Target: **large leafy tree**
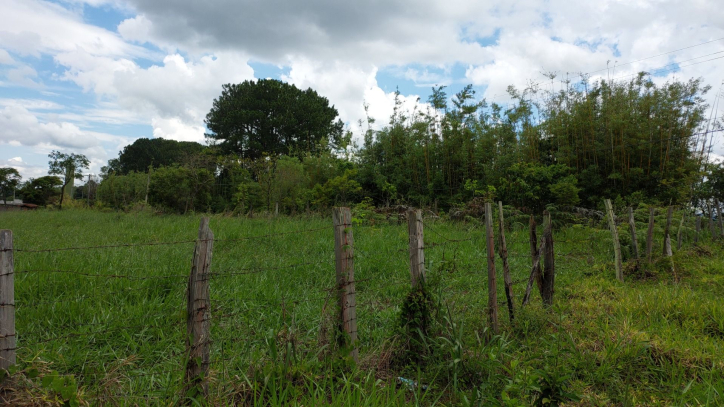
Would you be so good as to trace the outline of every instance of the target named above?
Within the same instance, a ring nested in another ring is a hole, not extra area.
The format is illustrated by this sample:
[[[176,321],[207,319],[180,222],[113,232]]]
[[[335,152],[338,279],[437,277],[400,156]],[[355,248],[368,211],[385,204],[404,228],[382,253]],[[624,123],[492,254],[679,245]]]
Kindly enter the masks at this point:
[[[58,188],[62,183],[61,179],[56,176],[45,176],[34,179],[32,178],[24,184],[20,191],[23,197],[24,202],[45,206],[58,195]]]
[[[8,167],[6,168],[0,168],[0,193],[2,196],[3,202],[7,204],[6,199],[10,192],[15,190],[21,179],[21,176],[15,168]]]
[[[267,154],[279,155],[283,154],[299,156],[309,153],[315,155],[341,142],[343,133],[343,125],[334,106],[330,106],[329,101],[312,89],[302,90],[293,85],[278,80],[263,79],[256,81],[246,81],[240,84],[227,84],[222,86],[222,94],[215,100],[205,122],[209,131],[206,135],[207,139],[218,146],[223,153],[233,153],[245,158],[255,159]]]
[[[62,209],[63,199],[65,192],[65,188],[75,179],[82,180],[83,174],[78,170],[87,169],[90,163],[88,159],[85,155],[72,153],[68,154],[62,153],[58,151],[52,151],[49,155],[49,175],[57,175],[63,178],[59,208]]]
[[[183,142],[158,138],[149,139],[147,138],[136,139],[132,144],[125,146],[119,154],[118,158],[109,160],[108,166],[102,168],[103,172],[107,174],[112,172],[118,175],[126,175],[132,171],[139,172],[146,172],[150,166],[156,168],[181,163],[186,157],[195,155],[201,153],[205,147],[199,143],[193,142]]]

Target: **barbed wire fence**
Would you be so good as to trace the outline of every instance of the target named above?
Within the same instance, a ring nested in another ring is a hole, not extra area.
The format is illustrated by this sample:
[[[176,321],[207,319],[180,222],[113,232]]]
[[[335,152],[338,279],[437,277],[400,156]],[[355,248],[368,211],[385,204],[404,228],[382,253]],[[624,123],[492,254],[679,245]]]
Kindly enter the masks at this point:
[[[82,346],[114,356],[119,363],[110,367],[101,359],[87,360],[80,368],[80,379],[97,383],[98,393],[89,398],[100,402],[123,398],[156,399],[182,398],[189,394],[207,396],[215,374],[228,378],[231,371],[243,370],[240,357],[229,353],[239,341],[249,342],[247,360],[259,355],[261,346],[273,346],[280,335],[292,335],[291,330],[319,328],[316,345],[330,345],[330,337],[341,337],[343,342],[336,345],[351,348],[350,356],[359,361],[359,349],[366,339],[358,336],[358,307],[362,311],[359,321],[368,321],[367,316],[386,309],[400,307],[400,297],[388,297],[425,283],[428,274],[465,273],[478,281],[477,289],[487,286],[482,278],[487,258],[490,324],[497,324],[498,306],[507,304],[511,322],[521,297],[521,286],[526,285],[523,306],[527,302],[533,283],[562,269],[596,261],[589,242],[562,238],[555,242],[583,246],[568,252],[555,253],[552,237],[538,246],[535,223],[531,221],[528,251],[508,251],[504,243],[507,226],[500,205],[498,251],[490,250],[488,243],[493,237],[491,221],[487,221],[485,233],[470,233],[468,238],[453,238],[438,230],[434,219],[424,220],[422,211],[411,208],[407,211],[408,239],[396,245],[385,242],[380,250],[363,248],[353,239],[370,237],[363,226],[355,237],[350,208],[336,208],[333,217],[334,242],[329,251],[320,251],[313,260],[278,265],[212,268],[213,245],[254,240],[269,240],[288,235],[312,235],[318,232],[328,232],[319,238],[330,239],[328,227],[243,237],[214,238],[207,218],[202,218],[197,239],[190,240],[49,248],[13,248],[13,232],[0,230],[0,369],[8,369],[16,363],[18,349],[31,355],[41,352],[83,352]],[[58,252],[75,253],[85,256],[94,251],[187,245],[194,244],[191,272],[162,274],[125,273],[30,267],[15,270],[14,255],[51,255]],[[87,302],[103,298],[111,302],[125,300],[148,301],[153,288],[163,285],[168,300],[160,309],[118,320],[106,313],[86,322],[67,318],[23,321],[24,331],[15,330],[16,309],[58,309],[88,306]],[[40,294],[35,300],[15,298],[15,274],[22,277],[21,284],[32,284],[31,276],[47,279],[60,275],[122,282],[122,289],[77,294],[74,298],[49,298]],[[315,270],[332,270],[325,282],[309,281],[303,288],[304,296],[291,296],[284,292],[272,299],[262,292],[244,298],[225,291],[229,284],[249,284],[245,277],[257,276],[274,279],[292,276],[294,271]],[[141,395],[114,393],[112,383],[152,376],[153,393]],[[307,325],[296,320],[296,308],[305,306],[321,310],[320,320]],[[507,300],[498,301],[496,281],[502,262]],[[258,319],[273,319],[280,328],[268,333],[259,329]],[[156,361],[137,357],[138,349],[154,347],[162,349],[153,353]],[[113,337],[127,336],[125,349],[113,349]],[[324,334],[325,317],[331,320],[332,329],[340,331],[343,335]],[[678,230],[677,249],[681,247],[682,229],[692,229],[681,218]],[[672,235],[671,214],[668,210],[664,242]],[[714,238],[724,234],[711,220],[709,233]],[[446,284],[443,292],[453,296],[461,287]],[[697,218],[694,242],[700,241],[701,218]],[[611,211],[608,216],[616,226],[622,220]],[[544,230],[552,231],[550,216],[546,216]],[[396,272],[407,268],[411,271],[409,279]],[[617,250],[617,235],[612,235],[612,247]],[[375,327],[359,326],[368,335]],[[525,246],[521,241],[511,241],[511,247]],[[178,392],[180,382],[185,392]],[[631,234],[636,235],[635,222]],[[316,344],[307,344],[310,351]]]

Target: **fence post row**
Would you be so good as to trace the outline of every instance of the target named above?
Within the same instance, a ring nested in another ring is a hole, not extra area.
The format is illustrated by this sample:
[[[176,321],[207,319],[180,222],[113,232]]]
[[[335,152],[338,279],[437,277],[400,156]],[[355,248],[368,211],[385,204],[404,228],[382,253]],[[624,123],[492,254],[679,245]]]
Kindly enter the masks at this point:
[[[494,237],[492,223],[492,206],[489,202],[485,204],[485,211],[486,233],[488,269],[488,289],[489,293],[488,310],[490,323],[493,333],[497,335],[499,333],[498,312],[497,291],[495,259]]]
[[[636,260],[640,259],[639,258],[638,244],[637,240],[636,227],[633,209],[632,207],[629,207],[629,224],[631,232],[633,255]]]
[[[509,268],[507,247],[505,235],[505,227],[502,201],[498,201],[499,217],[499,225],[500,247],[499,253],[503,263],[503,274],[505,287],[505,291],[510,321],[514,321],[514,299],[512,287],[512,279]]]
[[[410,269],[412,289],[416,288],[418,284],[425,282],[425,264],[423,226],[422,211],[418,209],[409,208],[407,214],[408,225],[409,245]]]
[[[622,262],[620,244],[616,225],[615,216],[610,199],[605,199],[604,203],[606,208],[609,226],[612,236],[615,255],[615,263],[616,277],[619,281],[623,282]]]
[[[0,230],[0,369],[6,370],[11,366],[16,364],[16,343],[15,320],[14,283],[13,235],[11,230]]]
[[[655,218],[654,220],[655,208],[651,206],[649,210],[650,214],[649,217],[649,221],[647,233],[646,250],[647,261],[650,263],[652,259],[653,241],[653,233]]]
[[[195,247],[191,272],[188,283],[187,324],[187,361],[185,379],[187,391],[194,387],[199,388],[204,395],[208,394],[208,384],[207,377],[210,361],[210,328],[211,324],[209,286],[209,276],[212,254],[214,236],[209,227],[209,218],[203,217],[200,222],[198,237]]]
[[[340,309],[340,319],[339,330],[344,333],[342,337],[344,341],[348,339],[350,343],[341,343],[342,346],[352,346],[351,355],[355,362],[359,360],[357,344],[357,328],[354,271],[354,244],[350,208],[346,207],[333,208],[334,237],[335,241],[335,259],[338,302]]]

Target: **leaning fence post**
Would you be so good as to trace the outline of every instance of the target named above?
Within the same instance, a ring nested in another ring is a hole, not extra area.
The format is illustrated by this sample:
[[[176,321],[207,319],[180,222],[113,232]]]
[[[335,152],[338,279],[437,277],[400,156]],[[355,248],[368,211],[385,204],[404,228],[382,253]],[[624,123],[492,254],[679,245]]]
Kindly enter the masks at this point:
[[[682,208],[682,215],[677,233],[677,251],[681,249],[682,243],[682,233],[686,216],[686,212]]]
[[[211,324],[209,286],[209,277],[214,237],[213,233],[209,227],[209,218],[203,217],[200,222],[198,237],[195,247],[191,272],[188,282],[187,323],[187,361],[185,379],[187,391],[197,386],[204,396],[208,393],[207,375],[210,362],[210,328]]]
[[[530,244],[530,248],[532,264],[533,268],[531,274],[535,280],[540,294],[542,295],[542,274],[540,268],[540,250],[537,246],[537,238],[536,229],[537,225],[533,215],[531,215],[529,221]]]
[[[343,333],[341,346],[352,346],[351,355],[355,362],[359,360],[357,345],[357,328],[354,271],[354,245],[350,207],[337,207],[333,211],[336,274],[338,301],[340,312],[339,330]]]
[[[629,222],[631,233],[633,253],[634,258],[638,260],[639,258],[638,246],[635,221],[633,209],[632,207],[629,207]]]
[[[5,370],[16,363],[16,343],[15,320],[14,285],[14,269],[13,246],[13,238],[11,230],[0,230],[0,369]]]
[[[514,300],[512,288],[512,280],[509,268],[507,247],[505,235],[504,221],[503,206],[502,201],[498,201],[499,217],[499,221],[500,249],[499,253],[503,263],[503,273],[507,303],[508,306],[509,316],[511,323],[514,319]]]
[[[551,306],[553,303],[553,297],[555,285],[555,269],[554,246],[552,230],[552,220],[549,212],[545,211],[544,214],[545,223],[544,230],[544,242],[542,252],[544,264],[543,269],[543,302],[544,306]]]
[[[654,219],[655,208],[650,206],[650,212],[648,228],[647,232],[646,251],[647,261],[650,263],[652,259],[653,243],[653,234],[655,218]]]
[[[610,229],[612,236],[615,255],[615,263],[616,277],[619,281],[623,282],[622,262],[620,244],[616,224],[615,217],[610,199],[605,199],[604,203],[607,211],[607,215]]]
[[[499,331],[498,314],[497,289],[496,277],[495,260],[494,237],[492,223],[492,205],[488,201],[485,205],[486,236],[487,246],[488,274],[488,291],[489,296],[488,307],[489,319],[492,331],[497,335]]]
[[[407,216],[408,224],[409,246],[410,269],[412,289],[416,288],[419,283],[424,283],[425,277],[425,266],[423,226],[422,211],[418,209],[408,208]]]

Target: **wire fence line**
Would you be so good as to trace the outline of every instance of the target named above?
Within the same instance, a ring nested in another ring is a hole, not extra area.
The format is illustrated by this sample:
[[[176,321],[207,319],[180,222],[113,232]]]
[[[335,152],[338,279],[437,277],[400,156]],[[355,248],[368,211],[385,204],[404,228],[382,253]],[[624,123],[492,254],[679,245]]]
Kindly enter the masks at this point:
[[[402,253],[415,250],[428,251],[428,257],[418,265],[435,270],[434,264],[442,271],[470,270],[480,282],[480,288],[485,286],[482,275],[485,265],[484,236],[464,238],[452,238],[427,222],[420,223],[434,238],[413,248],[398,248],[397,244],[386,244],[384,250],[375,250],[361,247],[359,241],[355,244],[335,244],[335,253],[320,251],[313,253],[323,258],[273,266],[228,267],[215,272],[210,266],[199,273],[184,274],[142,275],[92,272],[66,269],[23,268],[19,270],[2,270],[0,276],[21,275],[72,275],[80,278],[116,280],[128,285],[119,290],[102,290],[91,294],[86,292],[76,298],[52,298],[33,301],[23,299],[7,302],[0,297],[0,306],[24,309],[51,306],[55,309],[76,302],[103,298],[110,299],[119,295],[157,289],[164,289],[171,298],[181,299],[200,284],[220,279],[267,273],[277,279],[280,275],[271,273],[280,270],[297,270],[294,274],[283,275],[307,277],[321,266],[326,267],[336,265],[337,278],[333,280],[331,271],[324,288],[306,288],[303,296],[286,296],[283,292],[280,298],[229,297],[218,293],[221,298],[197,298],[190,302],[186,318],[169,311],[173,303],[164,303],[164,313],[150,312],[124,321],[108,317],[85,321],[71,320],[63,324],[48,324],[52,330],[65,332],[49,336],[35,330],[4,335],[0,339],[18,336],[18,346],[0,347],[0,352],[17,351],[36,352],[46,344],[53,343],[69,346],[69,341],[90,337],[99,342],[105,336],[130,332],[146,337],[168,337],[166,330],[173,329],[181,332],[195,324],[213,324],[217,327],[223,327],[218,321],[240,322],[239,317],[251,317],[248,312],[256,308],[275,309],[283,315],[294,314],[294,307],[303,304],[322,304],[325,309],[331,304],[340,304],[342,310],[362,308],[371,313],[370,307],[399,307],[401,298],[389,297],[391,290],[405,286],[414,288],[416,283],[378,273],[387,270],[395,271],[401,264],[412,263],[412,257]],[[237,241],[306,234],[334,228],[321,227],[289,232],[223,239],[198,239],[191,241],[174,241],[23,250],[2,248],[4,252],[36,253],[63,252],[75,250],[101,250],[110,248],[151,246],[196,243],[195,256],[201,244],[222,241]],[[362,272],[361,278],[340,279],[340,259],[353,260]],[[596,259],[593,252],[576,250],[554,254],[557,259]],[[527,276],[530,266],[522,267],[524,276],[513,280],[510,284],[515,287],[529,282],[532,277]],[[531,253],[508,252],[505,258],[535,260]],[[334,226],[344,229],[344,233],[351,233],[355,226],[349,222]],[[341,318],[341,324],[359,321],[355,313]],[[192,349],[200,344],[187,344],[187,348],[174,356],[189,355]],[[476,248],[462,258],[457,255],[466,248]],[[580,240],[562,239],[556,242],[578,244]],[[215,341],[207,337],[203,342],[211,349]],[[131,285],[143,281],[155,283],[139,287]],[[33,284],[33,280],[21,279],[20,284]],[[101,327],[105,325],[115,325],[104,329],[82,329]],[[372,267],[377,274],[364,275]],[[309,286],[319,286],[319,281],[310,281]],[[451,292],[456,288],[448,285],[445,292]],[[158,287],[156,283],[163,280],[166,286]],[[363,298],[358,302],[355,297],[358,293]],[[177,373],[181,373],[184,367],[181,363]],[[181,280],[168,285],[173,278]],[[356,326],[348,334],[358,332]],[[506,300],[499,300],[497,304],[505,304]],[[51,314],[45,322],[53,321]],[[41,320],[31,326],[39,327]],[[148,371],[148,375],[160,374]],[[133,373],[133,377],[144,375]],[[448,255],[448,248],[454,254]]]

